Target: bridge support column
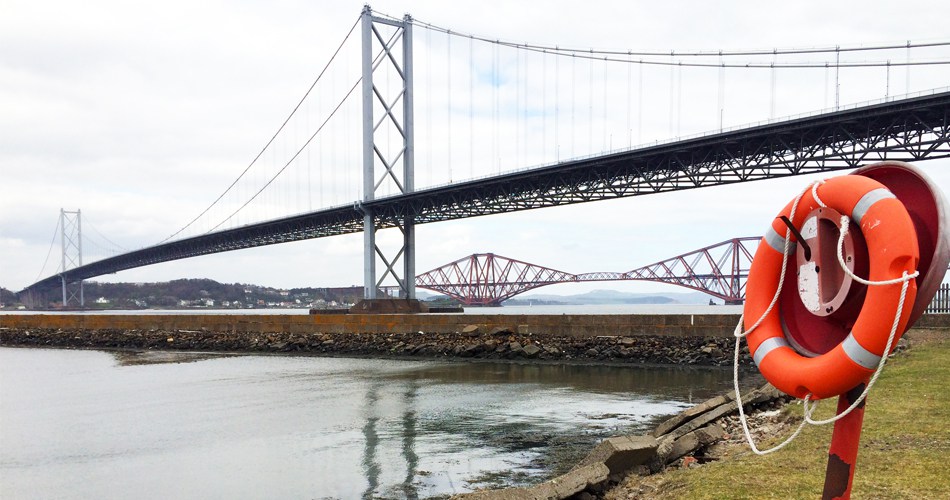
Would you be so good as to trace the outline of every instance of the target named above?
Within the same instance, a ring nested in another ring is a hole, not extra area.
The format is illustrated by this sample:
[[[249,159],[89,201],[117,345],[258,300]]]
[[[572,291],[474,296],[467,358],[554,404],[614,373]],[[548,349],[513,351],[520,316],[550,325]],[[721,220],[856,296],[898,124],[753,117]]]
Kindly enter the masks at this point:
[[[61,209],[61,218],[60,222],[61,234],[62,258],[61,264],[62,300],[63,307],[69,307],[72,302],[80,307],[84,307],[84,298],[83,281],[69,282],[66,271],[70,269],[82,266],[82,244],[81,221],[81,210],[78,209],[74,212]]]
[[[365,6],[362,15],[362,33],[363,177],[363,201],[356,208],[362,212],[364,219],[364,299],[371,300],[377,299],[378,291],[387,277],[392,277],[399,284],[399,298],[415,299],[415,234],[413,214],[377,214],[372,211],[372,202],[380,190],[385,194],[407,194],[414,191],[414,138],[412,65],[412,20],[408,15],[401,21],[373,16],[371,8]],[[384,253],[377,241],[376,231],[381,228],[398,228],[402,233],[401,248]],[[390,147],[389,141],[375,142],[376,134],[402,137],[402,142]],[[380,80],[380,86],[373,80],[376,72],[389,76]],[[377,261],[384,265],[382,273],[377,273]],[[396,84],[387,86],[386,82],[394,80]]]

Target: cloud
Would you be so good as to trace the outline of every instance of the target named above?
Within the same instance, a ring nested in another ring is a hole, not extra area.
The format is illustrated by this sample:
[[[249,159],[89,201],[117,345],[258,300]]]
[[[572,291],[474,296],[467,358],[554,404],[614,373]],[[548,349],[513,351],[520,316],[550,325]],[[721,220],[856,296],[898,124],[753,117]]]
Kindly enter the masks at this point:
[[[60,208],[82,209],[92,252],[104,253],[107,239],[128,249],[153,244],[181,228],[209,205],[248,166],[316,77],[360,12],[363,2],[169,2],[146,4],[101,0],[86,3],[6,1],[0,29],[0,176],[0,286],[18,289],[31,283],[42,264]],[[458,38],[452,39],[415,27],[416,174],[418,188],[658,140],[756,121],[818,109],[834,102],[834,77],[839,77],[841,102],[852,102],[947,84],[950,74],[944,67],[831,72],[824,70],[777,72],[773,95],[770,70],[726,70],[723,114],[719,109],[719,70],[702,68],[634,67],[516,52]],[[806,8],[783,9],[781,22],[775,22],[773,6],[756,2],[688,4],[691,16],[682,16],[682,4],[634,2],[580,3],[560,0],[546,3],[397,1],[373,2],[374,10],[401,17],[403,13],[456,30],[508,40],[579,47],[685,50],[852,45],[945,38],[948,6],[929,6],[929,15],[883,2],[839,2],[822,6],[821,16]],[[420,226],[417,237],[419,271],[477,252],[492,252],[573,272],[629,269],[735,236],[760,233],[773,215],[809,179],[793,178],[594,203]],[[197,258],[120,273],[102,279],[136,281],[197,277],[280,286],[345,285],[362,282],[362,235],[350,235]],[[263,194],[222,228],[348,202],[361,196],[359,101],[355,98],[339,111],[307,150]],[[229,216],[279,171],[327,116],[359,75],[358,45],[349,43],[283,134],[220,204],[182,234],[202,234]],[[946,159],[920,163],[942,188],[950,185]],[[391,155],[399,141],[391,128],[379,137]],[[946,49],[914,50],[913,58],[946,57]],[[881,56],[903,62],[907,51],[895,49]],[[392,230],[379,233],[383,245],[399,236]]]

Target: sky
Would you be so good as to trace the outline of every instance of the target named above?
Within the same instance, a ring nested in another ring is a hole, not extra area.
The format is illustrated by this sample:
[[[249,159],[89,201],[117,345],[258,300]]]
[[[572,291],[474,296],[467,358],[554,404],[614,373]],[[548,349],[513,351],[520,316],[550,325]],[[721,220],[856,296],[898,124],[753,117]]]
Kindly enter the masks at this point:
[[[4,0],[0,22],[0,184],[0,286],[16,291],[56,272],[62,254],[54,233],[61,209],[83,211],[84,262],[160,242],[193,220],[238,177],[286,118],[356,21],[364,4],[352,1],[36,1]],[[650,68],[524,53],[415,28],[417,184],[422,187],[644,143],[812,111],[834,105],[833,72]],[[949,40],[950,4],[927,2],[688,2],[512,2],[376,1],[373,11],[496,39],[552,46],[668,52],[873,45]],[[574,273],[629,270],[734,237],[759,235],[777,211],[814,177],[794,177],[417,226],[417,271],[422,272],[476,252],[490,252]],[[144,267],[96,279],[104,281],[146,282],[195,277],[284,288],[362,285],[362,234],[356,234],[225,253]],[[262,197],[222,228],[351,201],[359,197],[358,117],[351,99],[311,146],[278,178],[272,198]],[[343,95],[360,64],[352,37],[325,77],[273,147],[218,207],[178,236],[208,231],[276,172]],[[839,100],[841,105],[950,85],[950,65],[911,69],[841,71]],[[651,283],[595,283],[547,287],[539,292],[568,294],[600,289],[646,292],[682,290]],[[917,164],[944,190],[950,188],[950,160],[933,160]],[[852,55],[849,60],[906,60],[905,50]],[[950,59],[950,49],[914,50],[912,59]],[[811,55],[794,61],[826,61],[829,55]],[[382,231],[380,241],[393,242],[393,231]]]

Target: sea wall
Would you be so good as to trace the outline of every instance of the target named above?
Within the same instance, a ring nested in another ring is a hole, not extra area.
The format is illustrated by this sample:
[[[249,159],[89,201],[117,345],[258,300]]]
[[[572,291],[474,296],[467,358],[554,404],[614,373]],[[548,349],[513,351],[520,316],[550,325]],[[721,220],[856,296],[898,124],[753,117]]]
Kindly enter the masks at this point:
[[[738,318],[730,315],[550,315],[546,316],[443,314],[387,315],[130,315],[39,314],[35,315],[0,315],[0,346],[15,346],[114,349],[140,349],[362,356],[572,361],[695,365],[716,366],[731,363],[734,343],[731,333]],[[743,354],[742,363],[749,364],[748,356]]]
[[[390,314],[368,315],[361,314],[301,315],[193,314],[149,314],[145,315],[125,314],[52,314],[6,315],[0,314],[0,328],[36,328],[90,330],[116,329],[127,330],[200,330],[236,333],[345,333],[365,334],[421,332],[443,334],[462,332],[466,327],[477,326],[480,331],[503,330],[519,334],[531,334],[586,338],[600,336],[655,336],[731,338],[739,315],[515,315],[493,314]]]
[[[154,350],[171,350],[359,356],[572,361],[716,366],[732,364],[735,343],[732,334],[738,317],[727,315],[573,315],[553,316],[455,315],[128,315],[39,314],[35,315],[0,315],[0,346]],[[950,328],[950,315],[933,315],[922,318],[915,328],[943,330]],[[746,343],[742,344],[739,363],[750,366]]]

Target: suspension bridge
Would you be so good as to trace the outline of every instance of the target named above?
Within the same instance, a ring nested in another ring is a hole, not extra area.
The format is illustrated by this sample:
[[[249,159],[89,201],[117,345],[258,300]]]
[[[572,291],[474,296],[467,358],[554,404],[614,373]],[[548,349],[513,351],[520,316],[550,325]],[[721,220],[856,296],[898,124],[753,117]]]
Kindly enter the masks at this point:
[[[950,157],[950,88],[911,90],[909,69],[947,68],[949,41],[871,46],[737,51],[655,52],[574,48],[511,42],[455,31],[413,19],[384,16],[366,7],[303,97],[257,155],[215,200],[185,225],[157,244],[83,263],[80,244],[68,244],[63,221],[63,263],[58,272],[27,287],[23,293],[63,288],[64,306],[71,300],[66,287],[97,276],[157,263],[274,244],[363,232],[364,296],[372,300],[387,281],[399,287],[401,297],[414,299],[416,286],[443,290],[450,295],[490,303],[531,288],[559,281],[598,279],[652,279],[700,289],[730,302],[742,296],[739,267],[696,274],[642,270],[616,274],[574,275],[495,256],[476,256],[416,277],[415,225],[549,207],[846,169],[882,160],[923,161]],[[756,78],[739,78],[734,85],[745,95],[751,80],[768,80],[768,121],[738,127],[727,121],[726,75],[757,70]],[[779,72],[808,72],[824,83],[810,86],[792,78],[798,100],[810,94],[824,111],[776,119]],[[841,104],[843,71],[880,71],[884,89],[861,104]],[[515,279],[493,283],[457,280],[464,274],[476,275],[499,266],[517,270]],[[655,78],[654,70],[669,75],[668,110],[652,96],[643,78]],[[689,92],[690,70],[716,74],[716,83]],[[396,228],[402,237],[394,249],[377,242],[377,231]],[[667,131],[652,124],[652,116],[668,111]],[[894,94],[899,70],[905,71],[904,96]],[[734,239],[731,252],[744,254],[743,239]],[[880,59],[854,59],[853,55],[882,54]],[[683,129],[708,131],[684,136]],[[434,281],[436,273],[448,281]]]

